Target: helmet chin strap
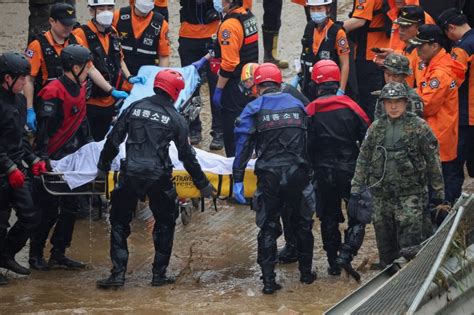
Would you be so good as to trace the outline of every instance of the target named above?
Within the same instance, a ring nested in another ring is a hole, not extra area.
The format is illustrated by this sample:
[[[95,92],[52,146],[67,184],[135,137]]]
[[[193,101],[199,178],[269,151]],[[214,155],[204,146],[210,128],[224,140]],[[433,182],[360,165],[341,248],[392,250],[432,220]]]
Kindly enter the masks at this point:
[[[19,78],[19,76],[16,76],[13,80],[12,84],[10,86],[7,82],[8,90],[9,92],[13,94],[14,94],[13,92],[13,88]]]
[[[71,72],[76,82],[80,87],[82,83],[81,83],[79,78],[84,71],[86,66],[86,64],[84,64],[78,74],[75,74],[72,68],[71,71]]]

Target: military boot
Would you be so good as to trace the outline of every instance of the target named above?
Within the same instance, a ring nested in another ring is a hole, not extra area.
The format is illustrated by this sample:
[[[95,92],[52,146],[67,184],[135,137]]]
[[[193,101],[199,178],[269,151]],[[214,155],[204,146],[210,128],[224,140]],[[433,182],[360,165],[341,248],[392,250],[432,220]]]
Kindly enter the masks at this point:
[[[285,69],[289,67],[288,61],[283,60],[279,60],[276,56],[277,56],[277,50],[279,33],[274,31],[269,31],[263,30],[263,35],[264,57],[264,62],[268,63],[272,63],[276,65],[281,69]]]
[[[14,258],[15,257],[7,256],[3,256],[0,260],[0,268],[3,268],[14,272],[21,275],[30,275],[31,273],[29,269],[20,265]]]
[[[2,274],[0,272],[0,285],[7,285],[9,282],[7,278]]]
[[[287,243],[282,249],[278,251],[277,256],[279,263],[284,264],[288,264],[293,263],[298,261],[297,252],[297,251],[294,245],[290,244]]]
[[[329,266],[328,269],[328,273],[329,275],[338,276],[341,274],[341,269],[337,263],[336,260],[338,256],[337,253],[337,251],[329,250],[331,251],[327,251],[327,258]]]
[[[96,284],[98,288],[105,289],[123,287],[125,282],[125,272],[121,272],[117,273],[111,273],[111,275],[107,278],[102,279],[97,281]]]
[[[48,264],[50,269],[83,269],[87,266],[83,263],[75,260],[66,257],[64,253],[60,251],[55,251],[53,248]]]
[[[29,261],[30,268],[34,269],[35,270],[44,271],[49,270],[49,266],[45,259],[41,256],[30,256]]]
[[[211,132],[211,134],[213,138],[209,146],[210,150],[219,150],[223,149],[224,145],[223,134],[222,132]]]
[[[276,275],[274,271],[272,270],[270,271],[262,271],[262,276],[261,278],[263,281],[264,286],[262,290],[263,294],[272,294],[276,291],[281,289],[282,287],[281,285],[277,283],[275,279]]]
[[[175,281],[175,277],[173,276],[167,276],[166,273],[166,267],[161,267],[155,268],[154,266],[153,271],[153,275],[151,285],[157,287],[165,285],[174,283]]]

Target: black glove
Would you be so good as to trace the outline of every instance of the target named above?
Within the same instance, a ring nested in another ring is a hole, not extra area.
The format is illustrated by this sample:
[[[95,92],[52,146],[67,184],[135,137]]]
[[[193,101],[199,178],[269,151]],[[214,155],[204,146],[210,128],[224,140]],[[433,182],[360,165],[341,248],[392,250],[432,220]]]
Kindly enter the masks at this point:
[[[216,196],[217,191],[216,190],[212,185],[211,183],[208,183],[208,185],[201,189],[200,188],[201,196],[201,197],[206,198],[212,197]]]
[[[352,193],[349,200],[347,208],[348,208],[348,214],[351,218],[356,219],[358,211],[359,211],[361,198],[361,194],[356,193]]]

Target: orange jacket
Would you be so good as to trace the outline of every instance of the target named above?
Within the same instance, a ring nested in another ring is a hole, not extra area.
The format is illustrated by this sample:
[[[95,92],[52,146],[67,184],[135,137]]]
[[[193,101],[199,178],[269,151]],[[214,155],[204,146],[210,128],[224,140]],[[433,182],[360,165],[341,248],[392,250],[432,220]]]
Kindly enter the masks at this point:
[[[243,0],[243,7],[246,8],[250,9],[251,10],[252,8],[253,0]]]
[[[92,21],[88,21],[86,25],[96,34],[105,52],[109,52],[110,38],[110,33],[104,34],[98,31],[96,26]],[[93,105],[101,107],[107,107],[111,106],[116,102],[112,96],[107,96],[105,97],[93,97],[88,100],[87,104]],[[80,28],[76,28],[72,33],[81,40],[86,48],[90,48],[84,31]],[[125,81],[123,85],[124,90],[130,90],[131,86]],[[123,54],[121,50],[121,57],[123,60]],[[115,28],[113,28],[113,31],[116,32]]]
[[[464,76],[464,66],[460,63],[452,59],[450,55],[442,48],[441,51],[430,60],[429,64],[425,65],[421,62],[415,70],[417,79],[417,92],[423,100],[424,104],[424,117],[436,136],[440,145],[440,153],[441,161],[445,162],[453,160],[457,157],[458,131],[459,110],[458,107],[458,88],[462,83]]]
[[[304,6],[306,5],[306,0],[291,0],[291,2]]]
[[[38,39],[35,39],[29,44],[27,49],[25,52],[26,57],[28,58],[31,66],[31,70],[30,74],[32,77],[36,77],[40,74],[44,84],[44,82],[48,79],[48,73],[42,50],[41,45]],[[62,45],[55,42],[52,36],[51,31],[47,31],[44,35],[55,51],[58,56],[61,54],[62,50],[69,45],[69,41],[65,41]],[[76,37],[78,44],[83,45],[83,41],[79,38]]]

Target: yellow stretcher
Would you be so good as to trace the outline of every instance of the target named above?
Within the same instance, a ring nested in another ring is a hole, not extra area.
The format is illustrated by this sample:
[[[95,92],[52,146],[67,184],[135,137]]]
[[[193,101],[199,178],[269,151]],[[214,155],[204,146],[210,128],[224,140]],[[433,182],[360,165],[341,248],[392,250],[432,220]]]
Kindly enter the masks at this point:
[[[200,191],[194,185],[191,176],[186,171],[178,170],[174,170],[172,175],[176,188],[179,199],[196,198],[200,198]],[[233,191],[233,182],[232,175],[222,175],[205,172],[205,174],[211,183],[217,191],[218,198],[225,198],[232,197]],[[256,188],[257,180],[253,170],[246,170],[244,180],[244,196],[248,198],[252,198]],[[110,195],[114,188],[118,180],[118,172],[109,172],[106,184],[106,198],[110,200]]]
[[[107,181],[94,181],[73,190],[69,189],[67,184],[62,177],[63,173],[46,173],[41,176],[42,181],[46,191],[53,195],[105,195],[108,200],[118,181],[119,175],[119,171],[109,171]],[[175,184],[179,199],[200,198],[200,192],[193,184],[191,176],[185,170],[173,170],[173,180]],[[232,196],[233,192],[233,184],[232,175],[223,175],[206,172],[204,173],[217,191],[217,196],[224,199]],[[244,184],[244,195],[248,198],[252,197],[256,189],[256,177],[253,171],[249,169],[245,171]]]

